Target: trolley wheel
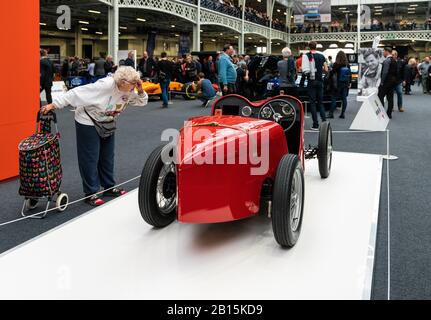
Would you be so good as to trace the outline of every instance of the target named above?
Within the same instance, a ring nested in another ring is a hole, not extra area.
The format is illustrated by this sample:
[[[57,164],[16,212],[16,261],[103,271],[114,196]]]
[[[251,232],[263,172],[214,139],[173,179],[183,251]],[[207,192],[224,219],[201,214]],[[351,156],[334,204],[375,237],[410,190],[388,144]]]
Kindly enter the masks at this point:
[[[56,203],[57,210],[60,212],[64,212],[67,208],[69,202],[69,198],[67,194],[63,193],[60,193],[57,198]]]
[[[25,202],[25,209],[28,210],[34,210],[37,206],[39,201],[36,199],[26,199]]]

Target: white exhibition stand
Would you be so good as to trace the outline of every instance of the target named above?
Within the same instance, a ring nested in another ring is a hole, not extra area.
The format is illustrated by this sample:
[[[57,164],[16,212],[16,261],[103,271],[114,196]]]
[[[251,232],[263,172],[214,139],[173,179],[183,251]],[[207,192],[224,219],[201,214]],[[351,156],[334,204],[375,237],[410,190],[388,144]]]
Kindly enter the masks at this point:
[[[164,230],[153,230],[141,219],[137,202],[137,191],[90,212],[46,234],[0,256],[0,299],[258,299],[370,299],[382,169],[381,155],[334,153],[332,175],[326,180],[320,180],[316,161],[306,162],[306,198],[302,233],[296,247],[290,250],[281,249],[274,240],[270,219],[263,216],[238,222],[214,225],[183,225],[176,222]]]
[[[364,97],[358,96],[357,99],[358,101],[363,103],[360,109],[351,125],[350,130],[382,131],[380,132],[386,131],[389,123],[389,118],[386,112],[377,95],[377,93],[373,93],[372,95]]]

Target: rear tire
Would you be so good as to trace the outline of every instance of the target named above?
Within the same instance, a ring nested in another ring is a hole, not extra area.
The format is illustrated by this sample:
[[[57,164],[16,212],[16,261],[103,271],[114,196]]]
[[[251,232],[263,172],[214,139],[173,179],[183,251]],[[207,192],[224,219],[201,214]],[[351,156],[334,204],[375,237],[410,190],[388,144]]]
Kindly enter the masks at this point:
[[[319,171],[322,179],[325,179],[329,177],[332,165],[332,154],[333,150],[332,141],[332,129],[329,122],[323,122],[320,127],[318,146],[318,152],[317,154],[319,166]]]
[[[69,201],[69,198],[67,194],[63,193],[62,193],[58,195],[56,202],[57,211],[59,212],[63,212],[67,209]]]
[[[272,223],[275,240],[283,247],[292,248],[297,242],[300,235],[302,224],[304,201],[304,176],[302,167],[300,161],[296,155],[288,154],[283,157],[279,164],[274,185],[272,207]]]
[[[176,218],[176,211],[177,207],[176,202],[177,193],[176,188],[176,170],[170,171],[176,164],[165,164],[162,160],[162,154],[168,150],[166,146],[160,146],[154,150],[148,159],[144,167],[140,181],[138,194],[140,211],[143,219],[152,226],[158,228],[163,228],[171,224]],[[165,207],[161,207],[162,199],[166,199]],[[170,169],[165,169],[169,167]],[[166,196],[166,198],[161,198]]]

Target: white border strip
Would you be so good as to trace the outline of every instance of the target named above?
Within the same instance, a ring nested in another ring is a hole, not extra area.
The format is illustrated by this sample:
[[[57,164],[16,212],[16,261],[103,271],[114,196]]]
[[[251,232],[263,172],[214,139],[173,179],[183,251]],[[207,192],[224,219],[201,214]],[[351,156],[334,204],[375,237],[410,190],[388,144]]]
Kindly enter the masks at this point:
[[[366,265],[365,278],[364,288],[362,298],[364,300],[370,300],[372,291],[372,283],[374,270],[374,266],[376,247],[378,224],[379,210],[380,206],[381,188],[383,172],[383,159],[381,155],[377,172],[378,177],[376,190],[378,190],[375,195],[371,224],[370,237],[368,245],[368,252]]]

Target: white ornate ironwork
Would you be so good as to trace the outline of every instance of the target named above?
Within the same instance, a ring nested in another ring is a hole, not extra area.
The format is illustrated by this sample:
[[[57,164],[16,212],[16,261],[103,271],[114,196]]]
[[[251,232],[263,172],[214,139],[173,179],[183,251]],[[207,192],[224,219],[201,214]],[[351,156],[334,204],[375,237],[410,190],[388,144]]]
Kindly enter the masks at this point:
[[[361,32],[361,42],[372,42],[376,36],[381,36],[381,40],[404,40],[427,41],[431,41],[431,30],[424,30],[420,31],[395,31]],[[332,42],[340,41],[353,42],[357,41],[357,32],[340,32],[338,33],[318,33],[296,34],[292,34],[290,42],[293,43],[303,43],[311,41],[324,42]]]
[[[233,30],[239,33],[241,33],[241,19],[236,18],[223,14],[207,9],[202,8],[201,11],[201,25],[217,25],[225,27]]]
[[[287,33],[282,31],[276,30],[273,29],[271,35],[272,33],[271,38],[273,40],[279,40],[287,42],[287,37],[288,37]]]
[[[161,12],[166,13],[180,17],[193,23],[196,23],[197,17],[197,6],[180,1],[168,0],[117,0],[120,8],[139,8],[158,11]]]
[[[256,34],[261,36],[267,39],[269,39],[270,35],[270,29],[267,27],[262,26],[254,23],[246,22],[245,21],[244,28],[244,33],[247,34]]]
[[[181,1],[182,0],[98,0],[104,2],[109,2],[118,1],[119,8],[139,8],[157,11],[178,16],[195,24],[197,20],[197,13],[198,9],[196,5]],[[225,27],[235,31],[241,34],[242,28],[242,21],[241,19],[224,14],[205,8],[201,8],[200,21],[201,25],[217,25]],[[271,33],[270,27],[268,27],[246,21],[244,23],[244,34],[256,34],[268,39],[271,35],[272,39],[286,41],[288,36],[285,32],[273,29]]]

